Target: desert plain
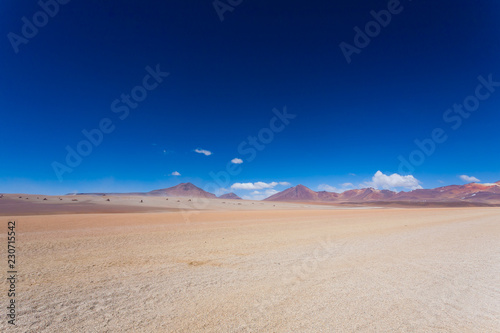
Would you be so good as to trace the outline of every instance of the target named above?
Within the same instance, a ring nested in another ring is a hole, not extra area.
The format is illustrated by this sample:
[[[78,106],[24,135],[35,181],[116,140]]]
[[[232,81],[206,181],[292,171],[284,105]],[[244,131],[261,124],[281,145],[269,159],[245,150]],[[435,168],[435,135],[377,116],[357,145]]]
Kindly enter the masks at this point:
[[[11,194],[0,199],[2,272],[7,272],[7,222],[16,220],[16,266],[18,273],[16,292],[17,319],[15,328],[7,323],[6,314],[8,281],[2,280],[2,317],[0,331],[35,332],[500,332],[500,207],[361,207],[236,200],[207,199],[200,203],[184,198],[157,198],[130,196],[106,198],[97,196],[50,196]]]

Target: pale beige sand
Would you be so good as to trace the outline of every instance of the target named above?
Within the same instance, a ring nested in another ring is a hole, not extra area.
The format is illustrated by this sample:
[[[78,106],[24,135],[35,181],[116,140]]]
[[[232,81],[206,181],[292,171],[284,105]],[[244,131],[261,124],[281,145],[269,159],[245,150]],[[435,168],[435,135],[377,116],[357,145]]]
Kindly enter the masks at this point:
[[[108,213],[158,212],[179,211],[197,211],[216,210],[220,211],[247,210],[306,209],[313,208],[317,210],[322,209],[341,209],[364,208],[362,207],[349,207],[345,205],[329,205],[313,203],[290,203],[220,199],[209,199],[177,197],[127,196],[103,196],[81,195],[53,196],[18,194],[7,194],[0,198],[0,216],[41,215],[65,214]]]
[[[268,203],[264,208],[249,204],[244,208],[196,212],[188,215],[178,212],[110,214],[68,214],[33,216],[16,216],[18,236],[18,332],[378,332],[500,332],[500,208],[388,209],[345,210],[290,206],[282,210]],[[1,257],[6,258],[5,234],[8,216],[2,216]],[[8,329],[3,313],[0,331]],[[6,295],[7,284],[4,280],[1,295]]]

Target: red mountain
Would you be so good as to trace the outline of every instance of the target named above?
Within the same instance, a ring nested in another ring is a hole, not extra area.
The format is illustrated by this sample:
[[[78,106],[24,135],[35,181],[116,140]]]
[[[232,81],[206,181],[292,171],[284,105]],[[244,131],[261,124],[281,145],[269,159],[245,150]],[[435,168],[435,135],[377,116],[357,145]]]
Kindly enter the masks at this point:
[[[181,184],[168,188],[155,190],[145,193],[146,195],[159,196],[187,197],[208,198],[216,198],[216,195],[205,191],[199,188],[191,183],[181,183]]]
[[[230,193],[224,194],[218,197],[218,198],[223,199],[230,199],[237,200],[241,200],[243,199],[234,193],[232,192]]]
[[[485,184],[471,183],[464,185],[454,185],[430,189],[418,189],[407,192],[398,192],[368,188],[349,190],[342,193],[338,193],[322,191],[316,192],[302,185],[298,185],[275,194],[265,199],[268,201],[298,201],[352,203],[375,202],[417,202],[454,203],[467,202],[473,204],[500,204],[500,182],[490,184]]]
[[[337,202],[351,201],[355,202],[360,201],[369,201],[386,200],[392,198],[397,193],[387,190],[379,190],[371,188],[357,189],[346,191],[342,193],[339,193],[323,191],[316,192],[303,185],[298,185],[275,194],[263,200],[274,201],[319,201],[326,202],[339,201]]]
[[[379,190],[372,188],[365,188],[363,189],[359,189],[349,190],[344,192],[339,195],[339,200],[350,201],[382,201],[392,199],[397,193],[389,190]]]
[[[470,205],[488,205],[492,204],[496,205],[500,205],[500,180],[499,182],[487,184],[471,183],[463,185],[453,185],[441,187],[433,189],[418,189],[407,192],[396,192],[388,190],[380,190],[372,188],[354,189],[339,193],[323,191],[316,192],[302,185],[295,186],[273,195],[265,199],[267,201],[285,201],[353,203],[376,202],[377,204],[388,203],[417,203],[421,204],[430,203],[448,204],[452,203],[455,205],[465,204]],[[211,198],[218,198],[213,194],[205,191],[190,183],[183,183],[169,188],[155,190],[144,193],[85,193],[92,195],[138,195]],[[229,193],[220,196],[219,198],[226,199],[242,199],[234,193]]]
[[[274,201],[321,201],[318,193],[302,185],[297,185],[297,186],[289,188],[281,192],[275,194],[263,200]]]
[[[469,183],[464,185],[453,185],[441,187],[433,189],[420,189],[408,192],[399,192],[396,197],[397,200],[407,200],[430,201],[460,201],[464,200],[479,201],[476,199],[481,198],[485,200],[489,197],[488,201],[493,200],[498,197],[497,194],[500,194],[500,187],[498,183],[490,184]]]
[[[117,193],[75,193],[78,195],[117,195],[121,196],[125,195],[144,196],[150,196],[181,197],[204,198],[217,198],[215,194],[210,193],[199,188],[191,183],[182,183],[175,186],[168,188],[163,189],[159,189],[148,192],[139,192]]]

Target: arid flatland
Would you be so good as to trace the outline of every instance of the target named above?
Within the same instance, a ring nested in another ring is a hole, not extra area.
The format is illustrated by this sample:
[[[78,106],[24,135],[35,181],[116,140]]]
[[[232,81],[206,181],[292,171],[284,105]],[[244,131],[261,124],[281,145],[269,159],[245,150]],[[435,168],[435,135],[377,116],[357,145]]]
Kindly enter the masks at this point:
[[[38,215],[18,214],[0,217],[5,227],[8,220],[15,219],[18,233],[18,330],[28,332],[327,332],[500,332],[500,208],[421,208],[349,209],[301,204],[267,203],[262,205],[245,201],[239,206],[236,201],[211,201],[205,210],[185,212],[175,209],[176,199],[167,211],[159,212],[153,207],[150,212],[107,212],[80,214],[58,212],[64,204]],[[0,329],[5,330],[8,324],[2,319]]]

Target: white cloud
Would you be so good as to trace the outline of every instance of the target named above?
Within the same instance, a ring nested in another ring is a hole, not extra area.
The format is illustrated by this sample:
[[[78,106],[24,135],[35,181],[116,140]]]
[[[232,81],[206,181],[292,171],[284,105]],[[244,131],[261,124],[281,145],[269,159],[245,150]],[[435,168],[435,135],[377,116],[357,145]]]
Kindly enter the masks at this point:
[[[349,189],[354,187],[355,186],[351,183],[343,183],[341,186],[341,188],[334,187],[327,184],[321,184],[318,186],[318,190],[332,192],[341,193]]]
[[[177,171],[172,172],[170,175],[175,176],[181,176],[181,174]]]
[[[230,161],[234,164],[242,164],[243,162],[243,160],[239,158],[235,158]]]
[[[264,182],[256,182],[254,183],[234,183],[231,187],[232,190],[242,190],[253,191],[249,194],[240,196],[244,199],[251,200],[261,200],[279,192],[273,188],[279,185],[283,186],[287,186],[292,185],[288,182],[272,182],[268,183]]]
[[[212,153],[213,152],[203,149],[198,148],[194,150],[196,151],[194,152],[198,153],[203,154],[207,156],[210,156]]]
[[[229,189],[223,188],[222,187],[217,190],[215,192],[216,195],[219,196],[223,194],[230,193],[231,191]]]
[[[272,189],[268,189],[270,190],[266,190],[265,193],[266,197],[273,195],[279,192],[279,191]]]
[[[162,151],[163,155],[169,155],[174,153],[174,151],[172,150],[167,149],[163,149]]]
[[[349,176],[355,176],[357,175],[353,173],[349,173]]]
[[[389,175],[384,175],[381,171],[377,171],[373,177],[371,182],[366,183],[363,185],[373,187],[379,189],[391,189],[399,187],[412,190],[419,189],[423,188],[419,185],[420,182],[415,178],[412,175],[402,176],[396,173]]]
[[[459,178],[465,182],[469,183],[472,182],[479,182],[481,181],[477,178],[472,176],[462,175],[460,175]]]
[[[268,183],[262,182],[258,182],[254,183],[234,183],[231,187],[232,189],[251,190],[256,190],[267,189],[275,187],[279,183],[275,182]]]
[[[341,191],[341,190],[335,187],[331,186],[327,184],[321,184],[318,186],[318,190],[323,191],[333,192],[337,192],[337,193]]]
[[[250,195],[246,195],[242,196],[243,199],[250,200],[262,200],[274,194],[275,194],[279,192],[273,189],[268,189],[264,191],[253,191]]]

